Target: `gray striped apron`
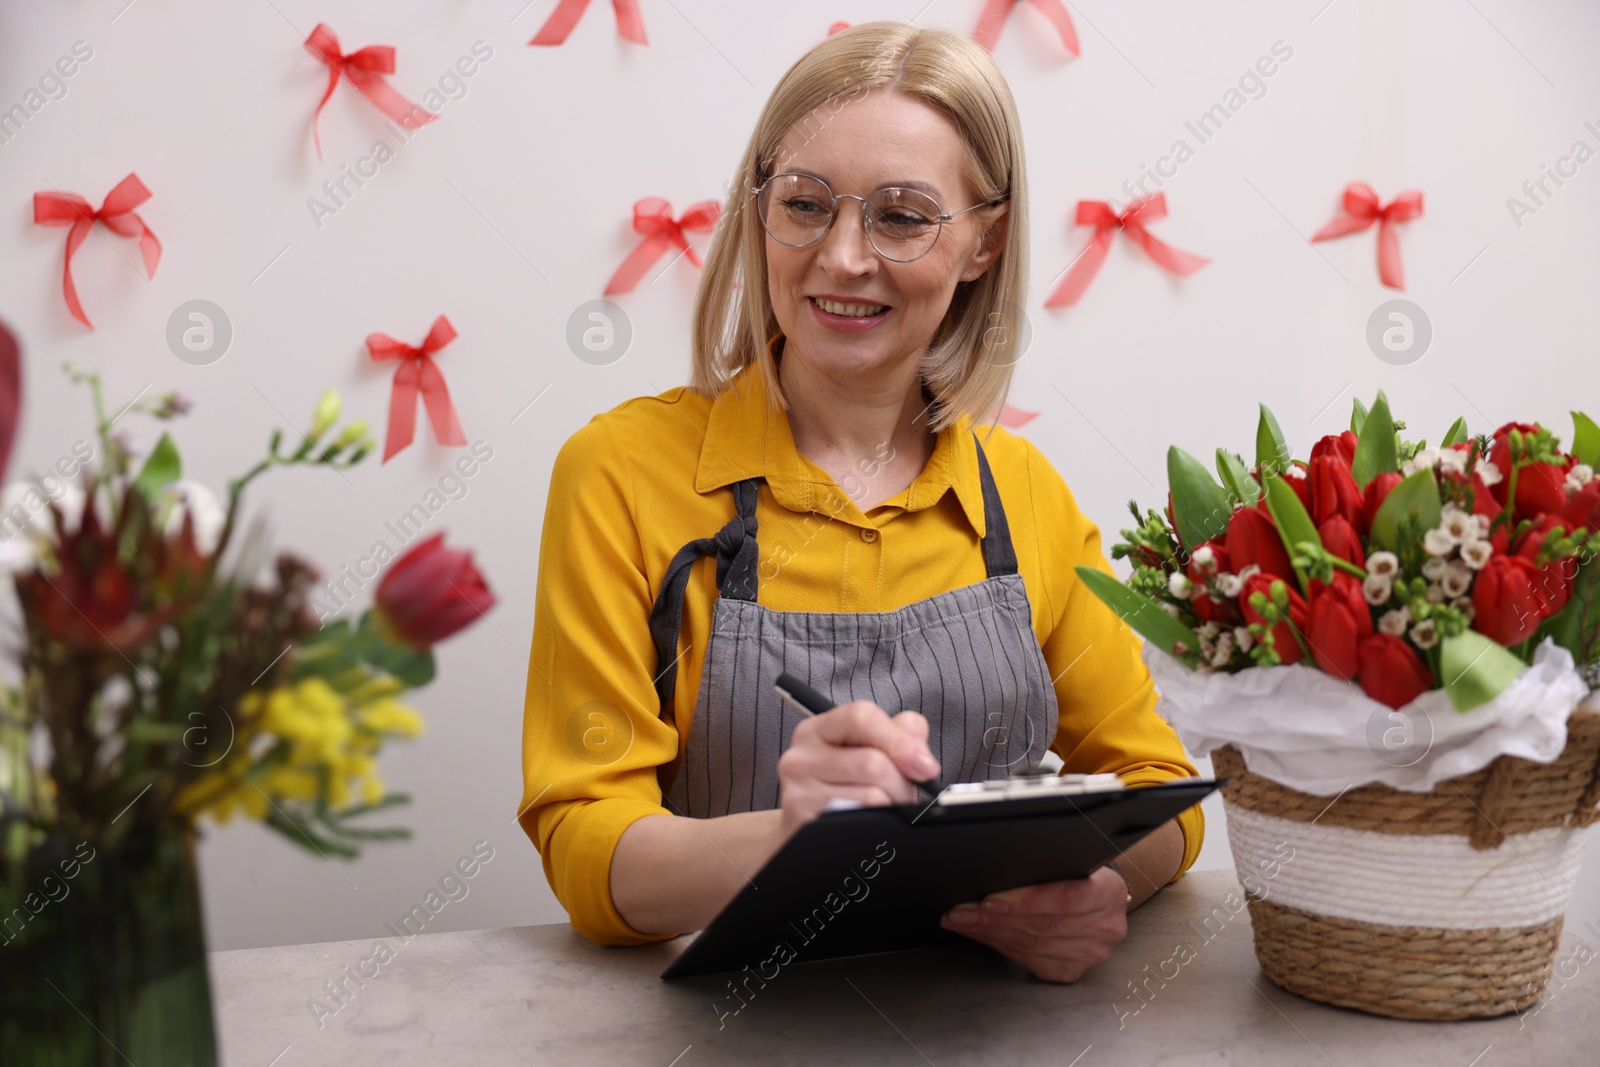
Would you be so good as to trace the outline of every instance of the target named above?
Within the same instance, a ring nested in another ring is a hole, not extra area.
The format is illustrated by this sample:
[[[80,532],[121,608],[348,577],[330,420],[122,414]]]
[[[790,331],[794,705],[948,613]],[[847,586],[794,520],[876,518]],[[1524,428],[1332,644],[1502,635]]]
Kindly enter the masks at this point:
[[[649,620],[659,666],[656,686],[664,716],[670,716],[675,689],[681,609],[692,563],[715,553],[718,598],[684,758],[664,795],[676,813],[701,818],[780,806],[777,763],[802,715],[779,699],[772,684],[786,670],[838,703],[869,698],[893,715],[904,709],[919,710],[929,721],[929,746],[947,783],[992,780],[1041,757],[1057,732],[1057,702],[1051,678],[1032,627],[1031,608],[1001,501],[980,442],[977,452],[987,532],[981,542],[988,578],[882,613],[776,611],[757,604],[757,477],[733,484],[737,513],[717,535],[684,544],[670,564]]]

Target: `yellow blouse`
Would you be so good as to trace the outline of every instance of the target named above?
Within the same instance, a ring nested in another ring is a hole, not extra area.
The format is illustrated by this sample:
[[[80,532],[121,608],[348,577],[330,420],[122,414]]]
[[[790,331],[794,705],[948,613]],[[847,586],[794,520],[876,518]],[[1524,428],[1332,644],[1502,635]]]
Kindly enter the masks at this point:
[[[573,433],[555,458],[542,530],[523,739],[524,789],[518,819],[542,856],[546,877],[577,931],[602,944],[640,944],[674,936],[633,931],[613,905],[608,878],[613,849],[626,828],[644,815],[667,813],[661,793],[681,761],[697,696],[716,592],[714,556],[695,562],[685,594],[675,695],[677,723],[662,717],[653,681],[659,670],[647,620],[670,560],[688,540],[712,536],[735,514],[731,483],[762,475],[758,501],[759,603],[777,611],[884,612],[986,578],[980,543],[985,521],[970,416],[940,433],[925,469],[903,492],[864,513],[832,476],[797,451],[786,414],[769,402],[762,376],[752,364],[713,400],[682,386],[625,401]],[[1040,645],[1060,704],[1058,733],[1050,746],[1071,773],[1115,772],[1132,785],[1197,774],[1172,729],[1154,712],[1157,696],[1134,634],[1077,579],[1073,566],[1086,563],[1111,573],[1097,527],[1079,510],[1064,480],[1032,442],[996,426],[983,445],[1007,514]],[[1178,818],[1186,841],[1180,875],[1200,851],[1205,821],[1198,805]]]

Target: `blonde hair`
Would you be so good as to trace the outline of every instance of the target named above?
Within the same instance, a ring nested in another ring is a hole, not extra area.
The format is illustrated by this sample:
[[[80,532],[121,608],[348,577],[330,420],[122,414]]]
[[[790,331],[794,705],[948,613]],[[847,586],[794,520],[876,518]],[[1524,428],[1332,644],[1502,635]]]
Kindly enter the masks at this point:
[[[1028,261],[1025,163],[1019,121],[1011,91],[987,50],[955,31],[877,20],[844,30],[813,47],[786,72],[766,102],[732,182],[726,212],[714,235],[696,296],[692,326],[690,388],[710,397],[724,390],[735,373],[756,361],[771,396],[787,411],[768,343],[780,331],[767,288],[764,231],[749,191],[782,166],[766,169],[785,135],[798,123],[823,124],[853,98],[880,88],[934,107],[953,122],[966,148],[961,171],[980,202],[1008,200],[1010,214],[1000,255],[977,280],[957,284],[945,316],[934,333],[920,369],[923,382],[935,399],[928,426],[937,433],[968,413],[976,423],[1003,405],[1020,351]],[[985,234],[1005,208],[993,202],[973,212]]]

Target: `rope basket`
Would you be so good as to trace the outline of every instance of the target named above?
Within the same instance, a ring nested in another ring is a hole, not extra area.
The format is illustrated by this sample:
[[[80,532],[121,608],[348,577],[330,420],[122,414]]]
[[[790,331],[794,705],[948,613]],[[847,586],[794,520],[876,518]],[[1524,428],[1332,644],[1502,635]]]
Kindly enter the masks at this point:
[[[1478,772],[1443,781],[1428,793],[1404,792],[1380,784],[1351,788],[1336,797],[1308,795],[1246,770],[1240,751],[1230,744],[1211,752],[1216,775],[1230,780],[1222,791],[1236,870],[1247,891],[1256,955],[1263,972],[1280,987],[1313,1000],[1401,1019],[1444,1020],[1489,1017],[1526,1009],[1540,998],[1549,976],[1578,871],[1583,828],[1600,818],[1600,712],[1592,700],[1569,717],[1566,749],[1549,765],[1503,755]]]

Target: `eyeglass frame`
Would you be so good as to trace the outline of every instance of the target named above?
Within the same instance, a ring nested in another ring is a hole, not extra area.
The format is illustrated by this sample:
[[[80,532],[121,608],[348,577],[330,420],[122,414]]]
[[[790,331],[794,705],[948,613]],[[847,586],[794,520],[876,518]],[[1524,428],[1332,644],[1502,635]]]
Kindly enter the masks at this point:
[[[769,183],[777,178],[787,176],[807,178],[822,185],[830,197],[829,220],[816,237],[802,245],[791,245],[778,239],[767,226],[758,206],[755,212],[766,233],[785,247],[798,248],[810,247],[825,237],[838,217],[837,200],[847,198],[862,201],[863,232],[874,252],[890,262],[901,263],[915,262],[928,254],[941,236],[944,223],[979,207],[992,206],[1007,202],[1010,196],[1009,192],[993,199],[983,201],[952,213],[940,213],[937,199],[924,191],[902,186],[886,186],[870,195],[889,190],[902,190],[924,196],[935,205],[935,219],[939,224],[934,240],[917,256],[909,260],[893,260],[876,247],[870,231],[871,221],[868,211],[868,199],[854,194],[834,194],[826,181],[813,175],[788,171],[767,176],[758,186],[751,187],[750,195],[756,198]]]

